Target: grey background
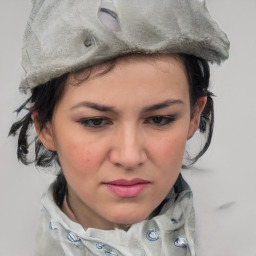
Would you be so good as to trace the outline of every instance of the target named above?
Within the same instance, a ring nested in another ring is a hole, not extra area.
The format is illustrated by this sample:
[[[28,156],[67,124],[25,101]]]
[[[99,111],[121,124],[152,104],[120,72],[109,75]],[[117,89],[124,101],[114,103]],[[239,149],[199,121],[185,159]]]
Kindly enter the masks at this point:
[[[256,0],[235,1],[231,0],[208,0],[207,4],[213,18],[217,20],[222,29],[228,34],[231,44],[230,59],[220,67],[212,65],[212,90],[217,96],[215,100],[216,110],[216,122],[213,142],[207,154],[192,169],[183,171],[185,177],[192,187],[194,194],[195,207],[197,218],[198,256],[256,256],[256,169],[255,165],[256,121],[255,81],[256,65],[256,55],[255,51],[256,41]],[[2,165],[0,176],[0,255],[17,256],[28,256],[33,255],[33,239],[40,206],[40,197],[53,177],[31,167],[25,167],[16,161],[16,140],[12,138],[7,138],[8,131],[12,123],[16,118],[12,112],[26,99],[18,93],[18,85],[23,73],[20,64],[22,36],[31,5],[30,0],[0,0],[0,111],[1,121],[0,144],[0,154]]]

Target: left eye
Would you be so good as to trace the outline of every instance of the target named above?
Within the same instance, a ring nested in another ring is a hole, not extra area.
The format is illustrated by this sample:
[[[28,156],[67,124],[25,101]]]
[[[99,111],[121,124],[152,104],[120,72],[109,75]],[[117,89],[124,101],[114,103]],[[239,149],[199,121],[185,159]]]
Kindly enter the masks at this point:
[[[111,121],[105,118],[101,117],[96,117],[94,118],[82,119],[80,122],[82,125],[87,127],[94,128],[100,128],[105,126],[111,124]]]
[[[154,117],[150,117],[146,119],[146,123],[152,124],[158,126],[162,126],[167,125],[175,121],[176,120],[176,116],[152,116]]]

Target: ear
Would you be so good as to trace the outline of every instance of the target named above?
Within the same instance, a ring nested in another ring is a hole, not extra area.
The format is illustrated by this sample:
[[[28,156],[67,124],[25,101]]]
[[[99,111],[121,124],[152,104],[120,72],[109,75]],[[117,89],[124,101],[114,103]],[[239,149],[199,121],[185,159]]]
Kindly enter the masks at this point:
[[[194,134],[198,128],[200,123],[200,117],[205,106],[207,102],[207,98],[205,97],[200,97],[197,102],[194,109],[190,122],[190,124],[187,139],[190,139]]]
[[[32,118],[37,135],[40,140],[47,149],[51,151],[56,151],[56,147],[54,141],[52,124],[49,122],[48,121],[42,129],[41,128],[37,118],[38,113],[37,112],[33,112],[35,113],[32,113]]]

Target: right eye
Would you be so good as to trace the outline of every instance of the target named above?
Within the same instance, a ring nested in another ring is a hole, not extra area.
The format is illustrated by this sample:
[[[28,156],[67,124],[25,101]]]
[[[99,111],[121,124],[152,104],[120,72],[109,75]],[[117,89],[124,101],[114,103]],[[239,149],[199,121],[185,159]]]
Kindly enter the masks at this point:
[[[89,118],[83,119],[79,121],[83,126],[91,128],[101,128],[108,125],[112,124],[112,122],[108,119],[103,117],[96,117],[92,118]]]

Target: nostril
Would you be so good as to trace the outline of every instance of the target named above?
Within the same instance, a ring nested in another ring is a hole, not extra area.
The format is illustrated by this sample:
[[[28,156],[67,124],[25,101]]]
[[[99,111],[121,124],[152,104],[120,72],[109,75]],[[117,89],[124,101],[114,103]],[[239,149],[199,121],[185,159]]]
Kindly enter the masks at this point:
[[[132,170],[138,167],[139,167],[143,166],[146,160],[146,159],[144,156],[140,155],[130,155],[128,156],[123,154],[119,151],[118,150],[114,150],[110,153],[109,157],[110,163],[111,161],[113,165],[119,168],[123,168],[127,170]]]
[[[113,0],[102,0],[99,9],[98,13],[98,17],[102,24],[112,31],[121,31],[121,28],[119,22],[119,18],[115,7],[112,1]]]
[[[115,163],[115,166],[120,167],[121,167],[123,166],[119,163]]]

